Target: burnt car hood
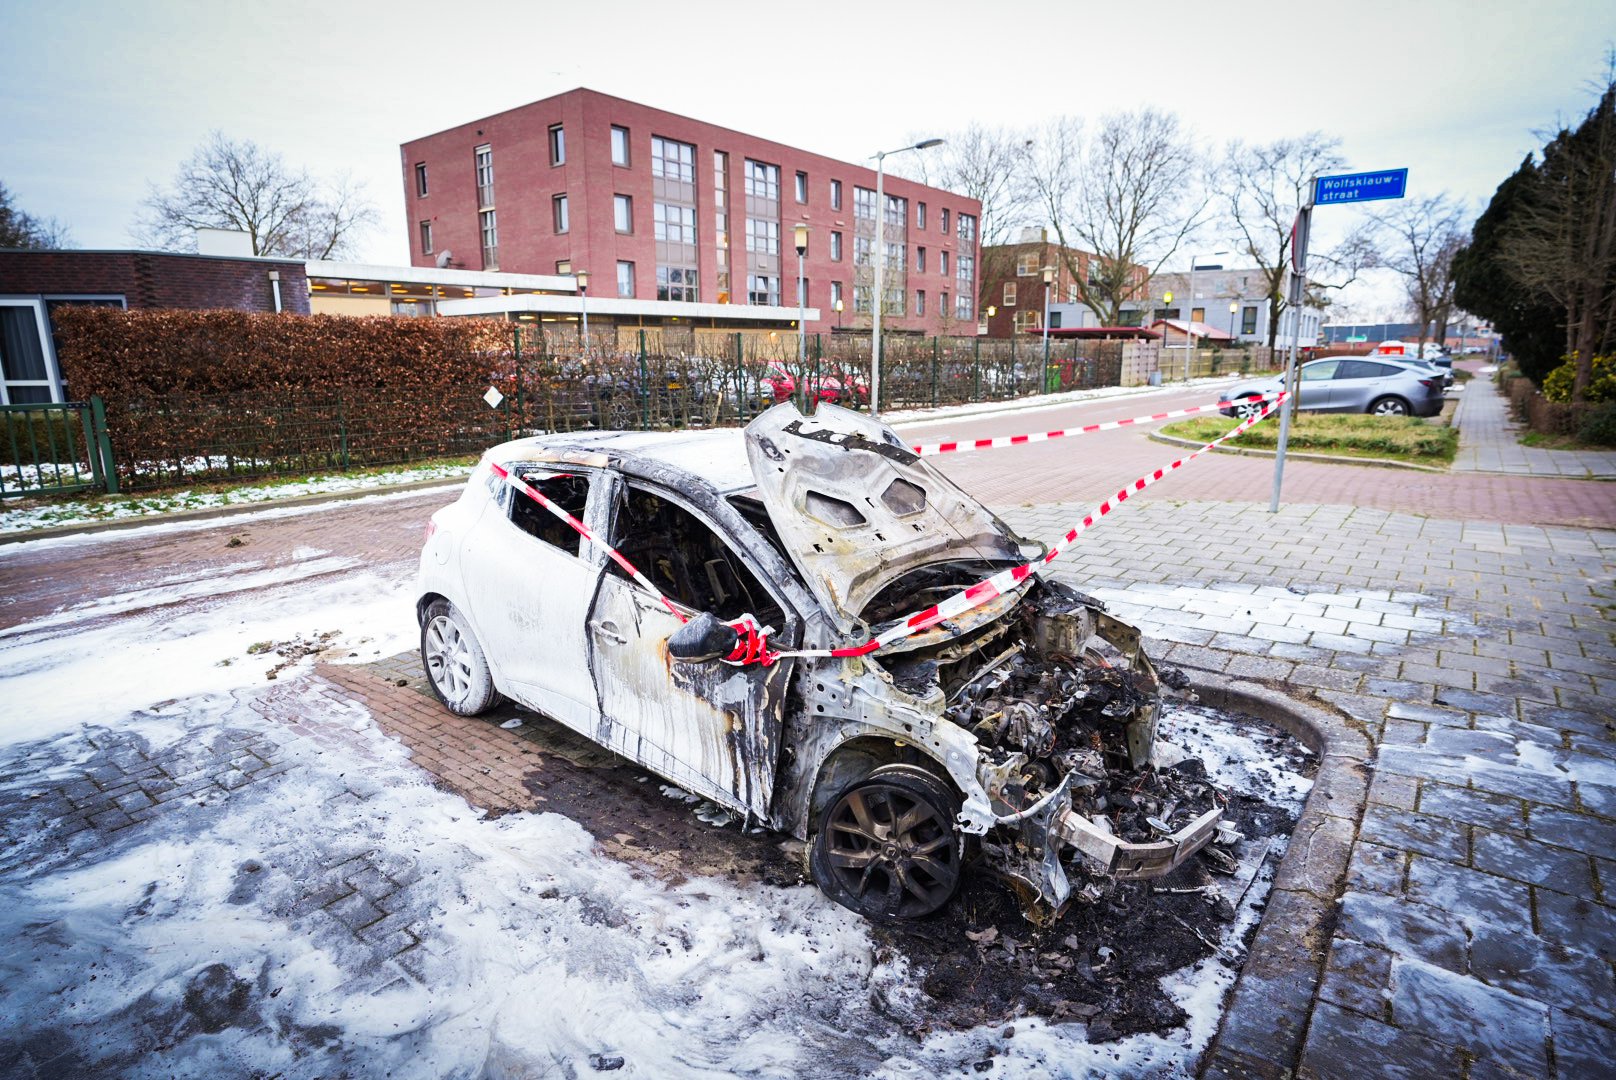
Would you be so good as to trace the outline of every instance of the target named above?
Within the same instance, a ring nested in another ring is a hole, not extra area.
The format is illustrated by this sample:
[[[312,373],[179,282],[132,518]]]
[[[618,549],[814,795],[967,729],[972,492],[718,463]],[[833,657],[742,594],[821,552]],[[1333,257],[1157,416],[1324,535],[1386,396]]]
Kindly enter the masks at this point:
[[[825,402],[808,418],[787,401],[764,412],[745,428],[746,450],[759,496],[787,551],[809,587],[841,632],[849,633],[860,626],[859,614],[886,584],[919,567],[952,560],[1025,561],[1040,555],[1043,549],[1014,535],[1004,523],[912,452],[889,427],[858,413]]]

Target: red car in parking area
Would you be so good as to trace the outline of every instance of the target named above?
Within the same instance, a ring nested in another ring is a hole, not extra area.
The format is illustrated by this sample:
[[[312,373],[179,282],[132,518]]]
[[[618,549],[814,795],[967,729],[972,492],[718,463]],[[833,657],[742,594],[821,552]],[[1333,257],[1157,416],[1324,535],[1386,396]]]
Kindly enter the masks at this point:
[[[856,380],[828,374],[809,374],[804,381],[804,390],[811,399],[851,407],[868,404],[869,388]],[[793,398],[797,392],[797,380],[781,362],[771,362],[760,381],[759,390],[761,397],[768,403],[777,403]]]

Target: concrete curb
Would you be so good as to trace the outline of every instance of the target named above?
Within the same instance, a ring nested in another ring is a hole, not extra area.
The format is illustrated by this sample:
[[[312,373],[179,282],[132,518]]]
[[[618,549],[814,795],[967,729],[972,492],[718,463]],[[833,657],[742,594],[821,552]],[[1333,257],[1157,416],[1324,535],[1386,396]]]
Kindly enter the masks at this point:
[[[1287,459],[1370,466],[1383,468],[1411,470],[1439,474],[1449,473],[1449,469],[1383,459],[1347,457],[1287,450]],[[1270,458],[1276,457],[1278,452],[1244,447],[1219,446],[1213,452]],[[1148,438],[1163,444],[1189,448],[1200,448],[1204,443],[1164,435],[1159,432],[1150,432]]]
[[[464,486],[465,477],[446,479],[441,478],[409,483],[313,494],[282,499],[271,499],[220,507],[162,513],[97,522],[0,533],[0,545],[182,522],[220,519],[251,513],[345,501],[371,496],[430,490],[441,487],[446,489]]]
[[[1374,750],[1369,738],[1336,714],[1253,683],[1212,672],[1186,669],[1202,702],[1216,708],[1253,715],[1280,726],[1321,756],[1320,766],[1311,791],[1298,820],[1216,1036],[1202,1058],[1199,1075],[1208,1078],[1287,1078],[1295,1076],[1337,915],[1337,901],[1344,886],[1352,846],[1366,804]]]

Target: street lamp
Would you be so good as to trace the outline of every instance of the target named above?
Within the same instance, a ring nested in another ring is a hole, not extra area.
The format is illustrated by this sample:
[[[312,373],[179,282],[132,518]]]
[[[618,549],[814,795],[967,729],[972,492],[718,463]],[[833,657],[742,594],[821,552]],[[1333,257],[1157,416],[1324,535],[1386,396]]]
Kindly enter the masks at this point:
[[[1053,266],[1044,266],[1041,271],[1044,286],[1043,293],[1043,351],[1045,390],[1048,391],[1049,371],[1049,313],[1050,293],[1056,271]]]
[[[872,355],[870,397],[870,415],[873,419],[879,415],[879,394],[881,347],[881,317],[884,305],[884,271],[885,237],[884,158],[892,154],[931,148],[943,144],[942,138],[930,138],[899,149],[877,153],[874,157],[876,162],[876,195],[875,199],[876,229],[873,314],[872,321]]]
[[[581,302],[582,327],[581,332],[584,353],[587,357],[589,339],[588,332],[587,305],[587,288],[589,277],[589,272],[580,270],[575,273],[575,278]]]
[[[1236,329],[1236,317],[1240,306],[1238,300],[1234,300],[1229,303],[1230,323],[1230,334],[1231,342],[1237,340]]]
[[[841,319],[844,308],[844,302],[840,299],[836,299],[832,305],[837,317],[837,326],[838,332],[841,328]]]
[[[804,259],[807,248],[809,229],[807,225],[800,222],[794,225],[794,244],[798,260],[798,284],[799,306],[798,331],[799,347],[798,378],[805,381],[806,377],[805,358],[805,308]],[[806,407],[808,392],[805,384],[803,387],[802,406]]]

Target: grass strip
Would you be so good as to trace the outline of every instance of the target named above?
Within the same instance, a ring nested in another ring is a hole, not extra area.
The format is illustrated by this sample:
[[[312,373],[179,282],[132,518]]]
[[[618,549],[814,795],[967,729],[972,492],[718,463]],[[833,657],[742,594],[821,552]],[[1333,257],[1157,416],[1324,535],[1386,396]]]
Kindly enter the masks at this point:
[[[1416,417],[1303,413],[1293,419],[1288,446],[1290,450],[1348,457],[1372,458],[1441,467],[1451,464],[1458,447],[1458,432],[1453,428]],[[1233,418],[1214,416],[1192,418],[1167,425],[1160,430],[1164,435],[1206,443],[1226,433],[1239,423]],[[1267,450],[1277,449],[1279,425],[1276,417],[1224,445]]]

